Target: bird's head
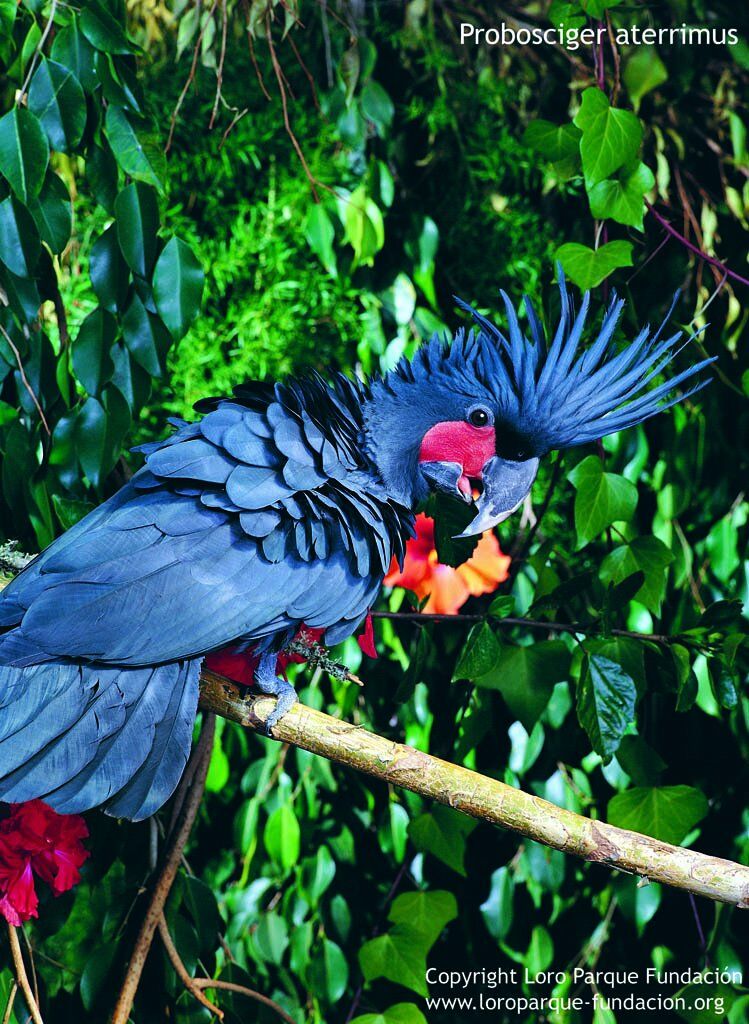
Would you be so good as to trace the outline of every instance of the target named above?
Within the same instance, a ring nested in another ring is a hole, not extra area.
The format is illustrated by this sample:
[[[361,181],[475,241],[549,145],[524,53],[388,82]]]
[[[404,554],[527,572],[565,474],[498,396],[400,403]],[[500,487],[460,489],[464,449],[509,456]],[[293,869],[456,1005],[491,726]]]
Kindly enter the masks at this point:
[[[478,534],[509,518],[529,493],[542,457],[550,451],[583,444],[637,424],[698,391],[708,380],[694,383],[692,378],[714,360],[704,360],[659,383],[657,379],[676,355],[681,332],[664,339],[660,336],[674,306],[659,329],[652,333],[648,325],[628,344],[618,345],[612,340],[624,303],[614,295],[595,337],[586,348],[581,344],[590,301],[586,292],[577,313],[560,271],[560,322],[549,341],[529,298],[524,298],[529,336],[524,333],[509,297],[502,291],[507,320],[507,335],[461,300],[458,305],[470,312],[477,329],[457,332],[450,345],[437,336],[373,384],[364,411],[367,449],[392,496],[412,508],[424,501],[430,492],[443,492],[476,505],[476,515],[462,536]],[[688,379],[691,383],[683,393],[677,389]]]

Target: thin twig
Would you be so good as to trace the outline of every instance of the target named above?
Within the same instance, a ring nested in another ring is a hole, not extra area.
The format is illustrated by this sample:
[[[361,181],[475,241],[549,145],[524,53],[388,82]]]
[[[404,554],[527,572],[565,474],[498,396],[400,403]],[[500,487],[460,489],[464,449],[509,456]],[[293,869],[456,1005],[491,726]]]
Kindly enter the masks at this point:
[[[22,382],[30,397],[39,415],[42,424],[48,436],[51,437],[51,431],[39,401],[26,375],[23,365],[20,353],[8,332],[2,324],[0,324],[0,331],[15,356]]]
[[[38,58],[42,51],[53,25],[58,3],[58,0],[52,0],[49,17],[35,50],[26,76],[18,96],[18,102],[21,103],[26,94],[31,80],[35,71]]]
[[[224,1015],[223,1011],[209,1000],[203,993],[200,986],[196,983],[199,979],[193,979],[183,962],[169,932],[165,916],[162,911],[158,921],[158,930],[161,939],[170,961],[183,985],[194,998],[222,1021]]]
[[[15,970],[15,977],[22,991],[34,1024],[44,1024],[39,1008],[31,988],[24,963],[16,928],[8,922],[8,931],[11,954]]]
[[[231,982],[213,979],[193,979],[195,986],[201,989],[209,989],[224,990],[243,995],[264,1005],[273,1010],[281,1019],[289,1024],[296,1024],[295,1020],[283,1010],[281,1006],[270,998],[246,986]]]
[[[529,629],[576,634],[589,634],[596,623],[568,623],[538,620],[521,617],[503,617],[499,619],[492,618],[488,620],[485,614],[476,613],[456,614],[419,612],[395,612],[374,610],[370,613],[373,618],[383,618],[419,622],[431,622],[446,621],[472,623],[488,621],[492,627],[497,628],[504,626],[517,626]],[[685,642],[678,635],[670,636],[660,634],[644,633],[614,628],[607,631],[607,635],[652,642],[666,646],[671,644]]]
[[[691,242],[671,225],[653,206],[646,198],[645,203],[649,211],[661,226],[691,252],[712,267],[716,268],[732,279],[749,287],[749,280],[727,267],[718,259],[709,255]]]
[[[171,116],[169,133],[164,153],[169,153],[172,143],[177,119],[188,90],[195,79],[202,40],[207,26],[215,11],[219,0],[214,0],[209,13],[199,31],[193,52],[193,56],[189,73]],[[198,10],[203,5],[198,1]]]
[[[291,125],[288,110],[288,103],[282,70],[278,61],[272,37],[272,28],[269,10],[266,15],[267,42],[272,64],[278,87],[281,100],[284,124],[286,132],[301,163],[310,186],[315,202],[319,203],[319,197],[316,186],[319,183],[312,174],[300,145]]]
[[[196,817],[203,794],[209,765],[215,732],[215,715],[207,714],[204,719],[200,738],[190,759],[196,763],[195,777],[189,793],[186,797],[179,824],[159,877],[156,883],[128,965],[124,980],[110,1024],[127,1024],[148,953],[166,901],[175,879],[182,855]]]
[[[226,52],[227,32],[228,17],[227,12],[227,0],[221,0],[222,16],[222,35],[219,61],[217,69],[217,80],[215,97],[209,125],[209,130],[213,129],[214,124],[222,94],[222,90],[224,66]]]
[[[245,15],[246,23],[246,32],[250,56],[259,85],[267,101],[271,102],[271,96],[265,84],[256,56],[253,39],[250,28],[250,12],[248,0],[241,0],[243,10]]]

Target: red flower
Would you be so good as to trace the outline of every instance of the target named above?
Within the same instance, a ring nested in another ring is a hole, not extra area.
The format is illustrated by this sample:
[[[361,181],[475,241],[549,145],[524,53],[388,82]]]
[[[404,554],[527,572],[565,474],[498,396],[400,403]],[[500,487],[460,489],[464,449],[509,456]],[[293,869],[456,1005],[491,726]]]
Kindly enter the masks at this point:
[[[0,822],[0,912],[13,926],[37,915],[38,899],[35,887],[35,874],[50,885],[57,896],[73,887],[80,879],[79,869],[89,854],[80,841],[88,836],[88,830],[81,816],[59,814],[39,799],[11,806],[10,814]]]
[[[502,553],[496,537],[492,531],[484,532],[470,559],[457,568],[440,563],[435,546],[434,521],[422,513],[416,516],[416,536],[408,541],[403,570],[394,562],[384,581],[386,585],[403,587],[412,591],[421,599],[429,596],[423,611],[444,614],[456,614],[469,597],[493,592],[499,584],[508,578],[510,558]]]

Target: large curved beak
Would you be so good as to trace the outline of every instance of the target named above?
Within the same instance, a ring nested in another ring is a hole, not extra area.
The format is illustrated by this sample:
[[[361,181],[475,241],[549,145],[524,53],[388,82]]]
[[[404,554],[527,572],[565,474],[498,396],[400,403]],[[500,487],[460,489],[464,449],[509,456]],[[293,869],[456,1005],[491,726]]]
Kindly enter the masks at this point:
[[[538,457],[519,462],[506,460],[498,456],[494,456],[484,464],[481,476],[482,491],[476,501],[477,514],[471,523],[456,539],[474,536],[491,529],[508,518],[521,504],[529,492],[536,476],[539,464]]]

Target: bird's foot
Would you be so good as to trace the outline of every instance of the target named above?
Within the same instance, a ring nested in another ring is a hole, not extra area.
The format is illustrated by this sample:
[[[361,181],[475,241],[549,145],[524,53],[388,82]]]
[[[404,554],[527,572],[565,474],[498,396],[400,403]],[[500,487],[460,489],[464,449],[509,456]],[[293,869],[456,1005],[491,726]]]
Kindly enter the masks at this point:
[[[278,654],[274,653],[264,653],[261,657],[255,672],[254,683],[262,693],[277,697],[277,705],[267,719],[265,725],[265,734],[271,736],[271,730],[298,700],[298,696],[293,686],[286,680],[277,675],[276,669]]]

